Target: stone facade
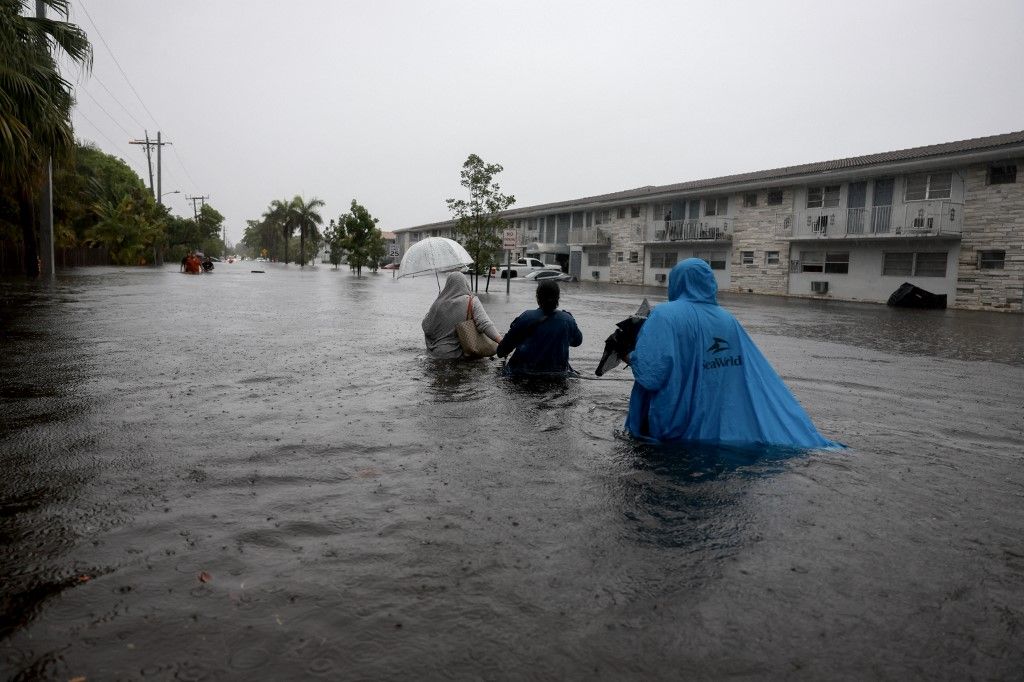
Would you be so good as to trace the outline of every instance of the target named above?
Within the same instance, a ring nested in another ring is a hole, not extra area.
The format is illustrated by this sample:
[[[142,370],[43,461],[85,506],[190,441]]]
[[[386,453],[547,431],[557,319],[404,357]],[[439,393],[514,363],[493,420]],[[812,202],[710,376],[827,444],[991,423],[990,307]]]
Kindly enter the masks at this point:
[[[1024,309],[1024,199],[1024,163],[1019,158],[1016,162],[1018,174],[1016,183],[989,185],[988,180],[988,163],[968,167],[965,180],[964,225],[959,260],[955,307],[1020,312]],[[979,251],[1005,250],[1004,268],[1000,269],[979,269]]]
[[[794,209],[794,188],[783,188],[782,204],[767,205],[767,189],[749,193],[756,196],[756,206],[743,206],[744,194],[732,195],[730,199],[736,207],[732,220],[731,279],[730,289],[734,291],[782,295],[788,293],[790,244],[781,237],[788,217],[791,221]],[[743,251],[754,251],[754,261],[753,265],[743,265],[741,255]],[[765,256],[768,251],[778,252],[778,264],[768,264]]]
[[[634,218],[613,220],[605,226],[611,239],[610,252],[610,263],[609,282],[638,285],[643,285],[645,249],[642,243],[643,239],[644,224],[642,220]],[[631,262],[631,254],[636,254],[636,262]],[[621,253],[622,261],[618,260]]]

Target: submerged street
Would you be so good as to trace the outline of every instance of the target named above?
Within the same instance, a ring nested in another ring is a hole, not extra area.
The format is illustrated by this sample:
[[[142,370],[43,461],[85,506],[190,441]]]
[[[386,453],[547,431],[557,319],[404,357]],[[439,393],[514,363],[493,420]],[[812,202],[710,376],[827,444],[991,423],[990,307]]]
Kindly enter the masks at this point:
[[[824,678],[1011,678],[1024,668],[1024,316],[975,312],[898,310],[875,305],[722,294],[719,302],[737,316],[825,436],[850,449],[803,454],[642,446],[620,436],[632,381],[628,367],[594,377],[606,335],[646,297],[662,302],[665,290],[563,282],[561,304],[576,317],[585,341],[569,358],[582,377],[553,384],[514,383],[498,377],[500,360],[457,364],[427,359],[419,323],[438,291],[433,278],[392,279],[392,275],[243,262],[218,264],[213,275],[186,276],[167,268],[92,268],[64,271],[52,284],[0,279],[0,573],[0,668],[9,679],[218,679],[255,673],[262,679],[496,677],[677,679],[736,676]],[[481,300],[501,331],[533,302],[533,284],[495,282]]]

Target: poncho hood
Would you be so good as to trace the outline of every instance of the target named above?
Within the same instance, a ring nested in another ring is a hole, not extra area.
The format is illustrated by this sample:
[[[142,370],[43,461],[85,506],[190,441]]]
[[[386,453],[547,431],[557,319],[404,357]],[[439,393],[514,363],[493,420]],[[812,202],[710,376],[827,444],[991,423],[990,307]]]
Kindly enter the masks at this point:
[[[706,261],[696,258],[688,258],[677,264],[670,272],[668,297],[670,301],[681,299],[697,303],[716,303],[717,285],[713,272]]]

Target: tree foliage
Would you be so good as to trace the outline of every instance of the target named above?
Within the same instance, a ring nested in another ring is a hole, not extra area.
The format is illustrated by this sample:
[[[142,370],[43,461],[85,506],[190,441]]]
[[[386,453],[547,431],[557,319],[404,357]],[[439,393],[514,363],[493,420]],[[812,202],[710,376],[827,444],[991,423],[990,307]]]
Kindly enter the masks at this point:
[[[475,285],[478,291],[479,273],[489,267],[494,261],[495,253],[500,249],[501,241],[499,234],[507,223],[499,214],[515,203],[515,196],[503,194],[495,178],[504,168],[499,164],[488,164],[475,154],[470,154],[464,163],[460,175],[460,184],[469,191],[469,199],[448,199],[446,203],[456,221],[456,232],[460,241],[474,260],[476,276]]]
[[[351,203],[350,211],[340,217],[338,223],[345,233],[342,239],[342,245],[347,257],[350,267],[356,270],[357,276],[361,276],[361,268],[369,266],[376,270],[379,260],[378,253],[383,254],[385,249],[383,237],[380,230],[376,226],[377,220],[370,215],[366,208],[353,199]]]
[[[34,209],[49,158],[53,157],[58,161],[75,146],[70,115],[73,87],[61,74],[54,52],[65,55],[72,63],[88,70],[92,62],[92,48],[84,31],[69,22],[51,18],[40,19],[33,16],[34,4],[24,0],[0,0],[0,187],[16,207],[14,221],[20,226],[25,249],[25,272],[30,275],[38,274],[38,237]],[[43,0],[43,4],[60,17],[67,18],[69,3],[65,0]]]
[[[306,238],[308,233],[311,237],[314,245],[319,244],[320,236],[317,226],[322,225],[322,218],[318,210],[326,205],[323,200],[314,197],[308,200],[303,199],[300,195],[296,195],[289,204],[288,215],[294,226],[300,230],[300,266],[304,266],[306,261],[312,256],[306,252]],[[312,251],[315,255],[316,248]]]
[[[318,228],[323,222],[320,210],[326,204],[321,200],[314,197],[307,200],[297,194],[291,199],[274,199],[258,220],[248,220],[241,244],[245,251],[254,257],[265,256],[273,260],[282,260],[287,264],[293,245],[293,236],[299,231],[299,241],[296,261],[302,265],[313,258],[323,240]]]
[[[55,247],[100,246],[107,248],[112,261],[121,264],[143,264],[157,262],[165,256],[176,260],[188,249],[203,249],[211,253],[221,253],[220,231],[224,217],[209,204],[202,211],[198,221],[173,215],[164,207],[157,204],[141,179],[123,160],[103,152],[91,144],[79,144],[72,152],[62,157],[54,168],[54,185],[61,189],[53,195]],[[14,198],[6,188],[0,187],[0,237],[14,238],[19,214]]]
[[[329,261],[337,269],[344,257],[344,253],[345,231],[343,226],[331,218],[329,225],[324,234],[324,238],[329,251]]]

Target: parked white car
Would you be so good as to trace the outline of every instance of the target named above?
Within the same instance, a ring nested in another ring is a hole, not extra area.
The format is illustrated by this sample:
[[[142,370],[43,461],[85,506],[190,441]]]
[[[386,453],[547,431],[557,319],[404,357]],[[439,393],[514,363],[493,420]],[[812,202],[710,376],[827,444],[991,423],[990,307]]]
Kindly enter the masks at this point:
[[[571,281],[573,277],[564,273],[559,269],[547,269],[528,272],[520,278],[524,281],[542,281],[546,280],[561,281]]]
[[[519,259],[509,267],[501,266],[496,269],[495,275],[501,279],[510,278],[523,277],[532,272],[544,270],[561,272],[561,268],[557,266],[546,264],[536,258],[527,257]]]

